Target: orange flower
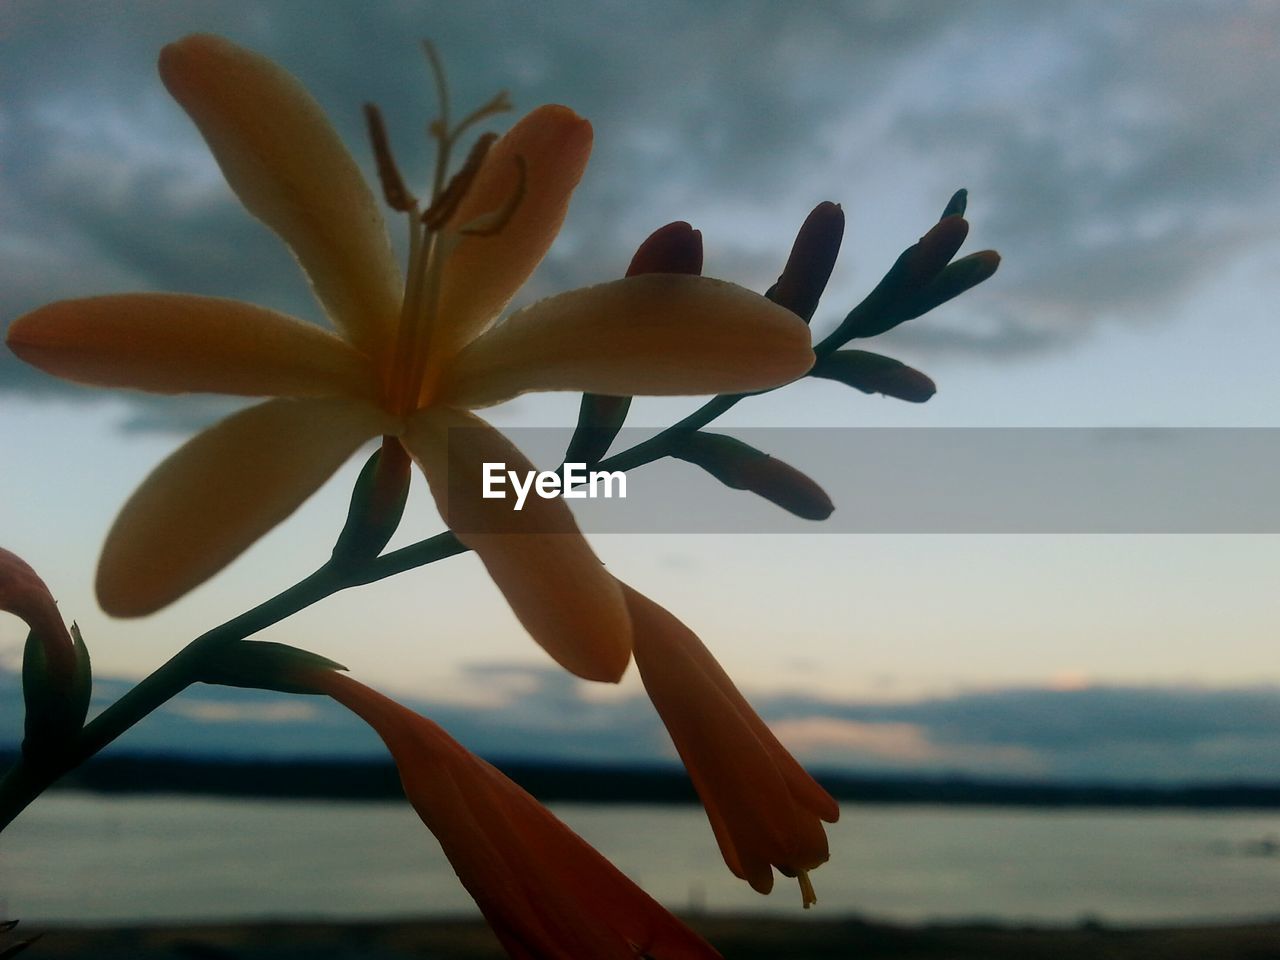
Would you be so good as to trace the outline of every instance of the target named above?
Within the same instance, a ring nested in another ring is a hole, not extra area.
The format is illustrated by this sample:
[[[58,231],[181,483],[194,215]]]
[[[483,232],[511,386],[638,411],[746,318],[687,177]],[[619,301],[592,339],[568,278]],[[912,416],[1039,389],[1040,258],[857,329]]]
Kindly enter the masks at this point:
[[[58,611],[56,603],[45,583],[25,561],[10,551],[0,548],[0,610],[16,615],[28,625],[36,641],[40,644],[47,669],[47,680],[55,687],[65,692],[71,688],[75,677],[77,656],[74,643]]]
[[[174,294],[127,294],[54,303],[12,322],[6,340],[19,357],[51,373],[83,383],[170,393],[202,391],[276,398],[236,414],[196,436],[156,468],[122,510],[106,540],[97,576],[98,599],[109,613],[134,617],[158,610],[211,577],[296,509],[361,445],[379,435],[397,436],[421,467],[461,539],[479,555],[526,629],[562,665],[588,679],[617,680],[628,662],[630,632],[625,603],[560,500],[545,500],[513,517],[528,533],[498,531],[477,482],[449,486],[446,475],[477,476],[483,461],[505,461],[513,471],[533,468],[507,440],[470,412],[533,390],[571,390],[616,395],[672,395],[748,391],[780,385],[805,373],[814,361],[806,325],[788,311],[735,285],[693,276],[639,275],[554,296],[493,323],[547,253],[591,152],[591,125],[563,106],[545,106],[531,112],[464,170],[455,189],[435,190],[425,221],[412,198],[394,197],[409,216],[411,240],[408,272],[403,283],[375,197],[318,105],[292,76],[270,61],[220,38],[194,35],[163,49],[160,76],[202,132],[230,185],[247,209],[279,234],[299,260],[337,333],[238,301]]]
[[[772,867],[799,880],[805,908],[817,901],[807,873],[830,857],[822,821],[835,822],[840,814],[837,803],[798,763],[769,730],[696,635],[662,607],[623,584],[633,627],[633,654],[648,694],[669,732],[702,801],[729,870],[763,894],[773,889]]]
[[[453,867],[511,957],[521,960],[665,960],[717,958],[719,954],[623,875],[617,869],[516,784],[458,744],[436,724],[342,674],[327,672],[309,673],[305,683],[341,702],[373,727],[393,754],[406,795],[426,826],[435,834]]]

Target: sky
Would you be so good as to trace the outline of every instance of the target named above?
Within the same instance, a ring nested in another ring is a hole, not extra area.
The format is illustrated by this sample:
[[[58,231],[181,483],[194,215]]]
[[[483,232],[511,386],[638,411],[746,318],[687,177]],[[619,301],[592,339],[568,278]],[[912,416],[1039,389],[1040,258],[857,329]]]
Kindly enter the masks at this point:
[[[683,218],[704,232],[707,273],[762,291],[776,278],[800,221],[819,200],[840,201],[849,221],[840,258],[813,327],[828,331],[932,223],[955,188],[969,188],[970,250],[997,248],[1004,260],[992,281],[871,345],[928,371],[940,392],[924,406],[865,396],[831,382],[806,381],[742,404],[723,420],[727,428],[970,427],[1278,427],[1280,243],[1276,235],[1280,7],[1267,3],[1024,4],[1015,2],[709,3],[85,3],[15,1],[0,7],[0,324],[51,300],[139,289],[233,296],[321,322],[320,313],[285,249],[236,203],[190,121],[168,97],[154,72],[160,46],[191,31],[215,31],[273,57],[298,76],[326,109],[367,173],[372,169],[359,107],[372,100],[384,110],[403,169],[425,173],[433,90],[415,39],[429,36],[443,53],[457,103],[476,104],[505,87],[519,109],[566,102],[595,125],[594,156],[555,247],[518,302],[620,275],[636,245],[656,226]],[[685,619],[802,755],[832,763],[1064,773],[1132,770],[1155,776],[1273,775],[1280,755],[1275,535],[818,534],[798,520],[789,534],[601,534],[591,541],[614,572]],[[353,461],[314,499],[209,584],[146,620],[115,621],[98,610],[91,588],[98,548],[115,512],[148,471],[194,430],[234,408],[221,398],[161,398],[86,389],[55,380],[0,352],[0,542],[34,564],[84,632],[101,677],[142,677],[192,637],[295,581],[329,552],[358,463]],[[467,730],[516,730],[571,699],[629,718],[639,702],[634,676],[615,690],[556,679],[470,555],[333,598],[262,635],[324,652],[370,683],[467,716]],[[525,397],[493,412],[505,427],[572,425],[576,396]],[[441,529],[424,485],[416,486],[398,544]],[[686,400],[637,401],[631,423],[660,428],[694,405]],[[0,663],[16,666],[24,630],[0,619]],[[1070,745],[1033,731],[1074,720],[1084,733]],[[599,750],[585,739],[562,745],[566,753]]]

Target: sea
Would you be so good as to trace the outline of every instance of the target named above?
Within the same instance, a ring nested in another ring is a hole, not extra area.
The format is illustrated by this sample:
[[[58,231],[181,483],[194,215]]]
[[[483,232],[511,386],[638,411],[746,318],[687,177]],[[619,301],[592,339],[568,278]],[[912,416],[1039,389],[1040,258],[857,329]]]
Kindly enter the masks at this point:
[[[796,882],[779,876],[772,895],[758,895],[725,869],[703,814],[698,807],[559,804],[552,810],[662,903],[678,912],[863,918],[896,922],[989,921],[1007,924],[1182,924],[1280,919],[1280,812],[975,807],[849,804],[830,831],[832,859],[811,874],[820,901],[814,910],[802,911]],[[39,799],[0,838],[0,917],[45,924],[107,925],[188,921],[396,919],[470,916],[477,912],[432,838],[405,803],[219,799],[187,796],[116,796],[56,792]]]

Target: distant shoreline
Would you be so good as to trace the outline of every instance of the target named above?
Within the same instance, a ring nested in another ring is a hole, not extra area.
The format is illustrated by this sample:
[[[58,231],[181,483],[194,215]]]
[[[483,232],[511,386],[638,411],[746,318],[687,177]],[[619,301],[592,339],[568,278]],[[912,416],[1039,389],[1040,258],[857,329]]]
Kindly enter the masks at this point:
[[[402,796],[394,766],[389,761],[198,758],[146,755],[101,756],[60,780],[56,788],[111,794],[173,793],[231,797],[389,801]],[[1076,808],[1237,809],[1280,810],[1280,783],[1219,783],[1172,785],[1006,781],[957,776],[889,776],[827,772],[817,778],[841,802]],[[698,802],[685,773],[679,767],[498,760],[494,764],[543,801],[606,804],[680,805]],[[12,755],[0,754],[0,764],[12,761]]]

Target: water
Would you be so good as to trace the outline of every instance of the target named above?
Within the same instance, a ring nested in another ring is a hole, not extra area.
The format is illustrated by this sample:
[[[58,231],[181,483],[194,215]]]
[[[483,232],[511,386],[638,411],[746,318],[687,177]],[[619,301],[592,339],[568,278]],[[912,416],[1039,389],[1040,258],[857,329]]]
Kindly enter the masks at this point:
[[[0,840],[0,914],[37,922],[111,923],[268,918],[375,918],[472,914],[474,908],[432,839],[406,805],[295,801],[236,801],[186,797],[109,797],[56,793],[37,801]],[[1010,922],[1076,922],[1086,917],[1124,923],[1246,920],[1280,916],[1280,814],[1240,812],[1089,811],[851,805],[831,832],[833,860],[814,873],[822,916],[858,915],[901,921],[987,918]],[[761,897],[727,874],[699,808],[557,806],[555,812],[663,903],[676,910],[801,914],[795,882],[780,878],[772,897]]]

